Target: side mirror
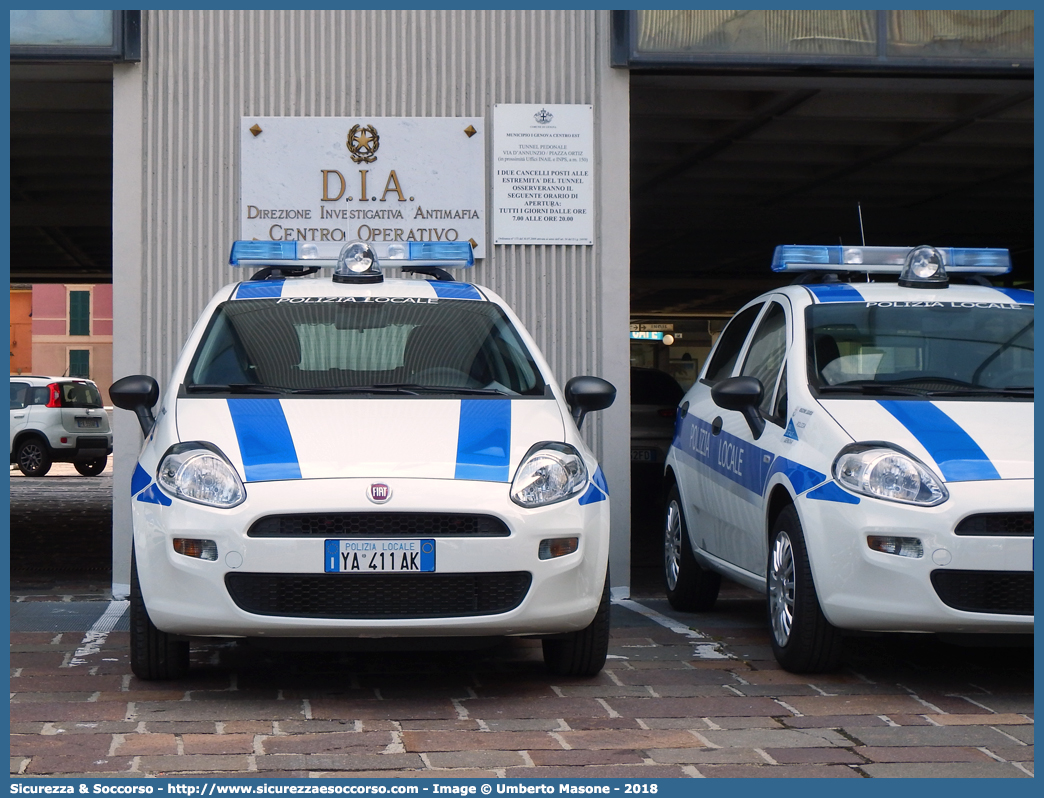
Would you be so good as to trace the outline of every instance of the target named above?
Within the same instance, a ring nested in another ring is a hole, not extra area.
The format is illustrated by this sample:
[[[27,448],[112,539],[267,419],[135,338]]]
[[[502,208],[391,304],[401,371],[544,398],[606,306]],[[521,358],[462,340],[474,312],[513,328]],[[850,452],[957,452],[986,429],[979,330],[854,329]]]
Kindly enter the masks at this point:
[[[606,380],[591,376],[579,376],[571,379],[567,382],[564,389],[565,397],[573,419],[579,430],[587,413],[609,408],[613,403],[616,395],[616,388]]]
[[[148,435],[156,422],[151,410],[159,399],[159,386],[155,379],[146,375],[134,375],[122,378],[113,383],[109,390],[109,395],[114,405],[119,408],[135,412],[144,435]]]
[[[760,413],[759,408],[763,394],[763,387],[760,381],[753,377],[742,376],[726,379],[713,386],[711,393],[713,401],[720,407],[727,410],[732,410],[742,413],[755,439],[759,439],[765,428],[765,422]]]

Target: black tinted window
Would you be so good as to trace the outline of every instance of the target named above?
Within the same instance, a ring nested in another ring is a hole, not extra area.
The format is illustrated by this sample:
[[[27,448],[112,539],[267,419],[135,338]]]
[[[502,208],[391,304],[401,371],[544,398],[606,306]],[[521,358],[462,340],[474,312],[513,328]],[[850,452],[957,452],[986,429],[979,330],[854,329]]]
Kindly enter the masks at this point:
[[[10,383],[10,409],[19,409],[24,408],[27,404],[27,395],[29,387],[27,383],[15,382]]]
[[[786,325],[785,312],[780,304],[773,302],[765,314],[754,335],[741,374],[757,378],[763,386],[763,395],[760,408],[763,414],[772,416],[773,396],[777,380],[784,358],[786,343]]]
[[[62,407],[77,408],[101,408],[102,404],[100,393],[95,385],[88,383],[66,382],[60,383],[61,401]]]
[[[725,328],[719,339],[706,372],[704,379],[709,382],[713,383],[730,376],[735,365],[740,351],[747,336],[762,306],[758,304],[746,309],[732,319]]]

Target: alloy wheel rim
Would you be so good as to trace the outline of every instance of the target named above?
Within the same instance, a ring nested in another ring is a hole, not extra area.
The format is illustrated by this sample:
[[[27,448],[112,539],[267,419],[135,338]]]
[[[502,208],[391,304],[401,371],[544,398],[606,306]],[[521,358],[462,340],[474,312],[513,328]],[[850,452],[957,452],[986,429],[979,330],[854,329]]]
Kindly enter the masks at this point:
[[[35,470],[40,467],[42,456],[42,451],[37,445],[30,445],[23,448],[22,452],[21,461],[22,465],[28,470]]]
[[[781,647],[788,643],[793,625],[795,586],[795,568],[793,548],[788,534],[784,531],[779,531],[773,544],[769,577],[769,608],[773,633],[776,643]]]
[[[680,510],[676,501],[672,500],[667,507],[664,542],[664,561],[667,586],[671,591],[677,587],[680,570],[681,544],[681,531]]]

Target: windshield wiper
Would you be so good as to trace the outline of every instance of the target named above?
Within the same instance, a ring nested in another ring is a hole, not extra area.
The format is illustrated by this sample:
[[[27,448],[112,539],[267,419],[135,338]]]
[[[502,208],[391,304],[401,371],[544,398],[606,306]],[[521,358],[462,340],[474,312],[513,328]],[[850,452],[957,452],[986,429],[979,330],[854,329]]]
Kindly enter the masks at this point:
[[[886,383],[868,382],[870,383],[857,383],[819,386],[815,389],[820,393],[854,393],[868,395],[906,395],[921,396],[926,395],[927,391],[908,388]]]
[[[988,396],[992,395],[1009,396],[1033,396],[1034,390],[1033,386],[1015,386],[1000,388],[984,387],[969,388],[926,392],[927,396]]]
[[[445,393],[475,395],[502,395],[507,396],[512,395],[504,390],[493,388],[476,388],[460,386],[442,386],[424,385],[413,383],[383,383],[374,386],[380,388],[394,388],[406,391],[429,393]]]
[[[286,393],[288,389],[273,386],[245,383],[236,383],[232,384],[185,384],[185,390],[190,393],[247,393],[280,394]]]
[[[412,386],[388,385],[372,385],[368,386],[344,386],[318,387],[291,389],[289,393],[296,394],[394,394],[417,395],[416,390],[411,390]]]

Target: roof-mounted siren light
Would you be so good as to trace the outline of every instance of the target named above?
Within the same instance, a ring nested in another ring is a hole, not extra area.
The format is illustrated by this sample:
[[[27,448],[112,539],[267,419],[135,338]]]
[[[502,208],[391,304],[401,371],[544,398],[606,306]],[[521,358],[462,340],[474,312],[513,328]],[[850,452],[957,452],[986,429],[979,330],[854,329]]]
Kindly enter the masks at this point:
[[[368,243],[361,241],[352,241],[343,246],[338,257],[333,276],[333,281],[340,283],[377,283],[382,282],[384,278],[377,255]]]
[[[961,273],[994,276],[1004,275],[1011,271],[1011,261],[1008,249],[990,248],[945,248],[925,246],[910,247],[854,246],[829,245],[823,246],[783,245],[775,248],[771,269],[776,272],[802,272],[819,271],[839,273],[847,272],[900,275],[900,283],[921,286],[946,286],[947,274]],[[936,277],[920,277],[921,272]],[[915,267],[910,266],[910,262],[917,262]]]
[[[355,245],[366,247],[379,267],[450,267],[467,268],[474,265],[474,254],[470,241],[414,242],[374,242],[352,241],[348,242],[252,241],[241,240],[233,243],[229,261],[231,266],[319,267],[339,269],[343,253]],[[351,251],[357,254],[362,251],[356,248]],[[353,273],[349,267],[344,267],[347,273]]]
[[[907,256],[898,281],[899,286],[915,288],[931,288],[935,287],[944,288],[949,285],[949,280],[944,263],[943,254],[936,248],[926,245],[922,245],[912,249]]]

